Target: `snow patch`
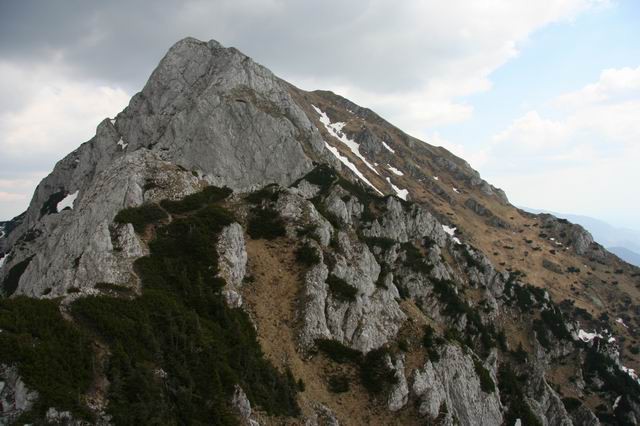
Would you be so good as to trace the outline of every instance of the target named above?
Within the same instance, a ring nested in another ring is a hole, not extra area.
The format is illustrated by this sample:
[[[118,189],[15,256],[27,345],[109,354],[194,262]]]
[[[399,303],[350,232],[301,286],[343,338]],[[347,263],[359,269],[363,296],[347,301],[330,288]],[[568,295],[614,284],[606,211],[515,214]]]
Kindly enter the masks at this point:
[[[623,319],[622,318],[618,318],[617,317],[616,322],[622,325],[623,327],[627,328],[629,327],[625,324]]]
[[[437,176],[433,176],[433,179],[437,181],[439,181],[439,177]]]
[[[397,196],[402,199],[406,201],[409,192],[405,189],[401,189],[395,185],[391,182],[390,178],[387,177],[386,179],[396,193]]]
[[[395,153],[395,150],[394,150],[388,145],[383,141],[382,143],[384,147],[385,148],[392,153],[396,154]]]
[[[442,225],[442,227],[445,233],[447,233],[452,239],[455,244],[461,244],[461,242],[456,236],[455,238],[456,227],[450,227],[446,225]]]
[[[320,116],[320,121],[331,135],[346,145],[352,152],[355,155],[365,163],[365,165],[375,173],[379,175],[376,169],[365,158],[359,151],[359,144],[353,140],[348,138],[342,131],[346,123],[342,122],[332,123],[326,113],[325,113],[315,106],[311,105]]]
[[[597,337],[601,339],[603,335],[594,332],[592,333],[587,332],[581,329],[580,329],[578,333],[578,338],[581,340],[586,343],[590,342],[595,338]]]
[[[346,156],[342,156],[338,150],[338,149],[330,145],[325,141],[325,147],[335,156],[346,166],[350,169],[364,182],[371,187],[377,192],[381,195],[385,195],[377,189],[357,168]]]
[[[78,195],[79,191],[78,190],[73,193],[68,195],[62,200],[57,204],[57,212],[60,212],[67,208],[73,209],[74,205],[74,203]]]
[[[624,366],[621,366],[622,371],[623,371],[628,374],[631,378],[640,384],[640,380],[634,369],[628,368]]]
[[[121,137],[117,144],[119,146],[123,149],[121,150],[125,150],[128,145],[128,143],[125,143]]]
[[[614,402],[612,410],[615,411],[622,397],[621,395],[617,397]]]
[[[453,191],[456,193],[460,193],[460,192],[457,188],[453,187]]]
[[[394,167],[389,164],[387,164],[388,169],[395,174],[399,176],[403,176],[404,174],[403,172],[398,169]]]
[[[3,267],[6,261],[9,256],[9,253],[5,253],[2,255],[0,255],[0,270]]]

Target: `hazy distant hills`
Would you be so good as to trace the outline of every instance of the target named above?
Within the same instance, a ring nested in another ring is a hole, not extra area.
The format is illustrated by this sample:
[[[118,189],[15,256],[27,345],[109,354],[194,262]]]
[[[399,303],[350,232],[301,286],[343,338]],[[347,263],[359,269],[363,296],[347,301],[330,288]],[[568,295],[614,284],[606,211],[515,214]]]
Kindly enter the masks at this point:
[[[561,213],[546,210],[534,209],[525,207],[524,210],[534,213],[549,213],[561,218],[565,218],[574,223],[580,224],[592,234],[595,240],[622,259],[637,266],[640,266],[640,231],[626,228],[619,228],[601,220],[586,216]]]

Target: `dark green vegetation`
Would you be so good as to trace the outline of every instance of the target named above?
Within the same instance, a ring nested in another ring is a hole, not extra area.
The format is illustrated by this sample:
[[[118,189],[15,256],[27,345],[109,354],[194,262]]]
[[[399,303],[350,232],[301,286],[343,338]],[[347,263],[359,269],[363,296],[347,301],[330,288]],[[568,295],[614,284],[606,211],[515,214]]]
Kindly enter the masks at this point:
[[[317,249],[311,245],[307,243],[305,243],[296,250],[295,255],[298,262],[305,266],[309,267],[318,264],[320,261],[320,256]]]
[[[228,191],[208,189],[185,200],[185,205],[175,201],[166,206],[174,212],[194,212],[158,227],[156,238],[150,244],[150,255],[136,261],[135,267],[142,281],[143,293],[139,298],[127,299],[103,296],[82,298],[71,305],[71,313],[77,324],[63,321],[54,301],[16,299],[2,302],[0,314],[0,328],[16,332],[0,334],[0,339],[13,339],[1,342],[0,355],[4,359],[20,359],[19,370],[27,382],[43,395],[43,405],[71,410],[78,415],[86,415],[79,398],[93,378],[95,361],[89,346],[91,339],[97,339],[107,345],[110,353],[104,373],[110,384],[108,412],[116,424],[236,424],[236,418],[229,413],[228,403],[236,383],[242,386],[252,403],[271,414],[294,416],[300,412],[296,402],[298,385],[290,372],[280,373],[264,358],[249,318],[242,310],[228,308],[219,291],[226,283],[215,275],[218,268],[215,244],[220,231],[233,221],[233,215],[215,202],[228,195]],[[142,231],[148,223],[167,217],[157,204],[150,215],[149,205],[127,210],[119,216],[122,222],[134,221]],[[7,307],[17,303],[23,303],[12,311]]]
[[[477,375],[480,381],[481,390],[486,393],[491,393],[495,391],[495,384],[489,372],[479,360],[474,359],[474,368]]]
[[[0,343],[0,363],[11,365],[18,364],[20,374],[28,388],[38,390],[40,397],[32,413],[23,416],[20,420],[29,423],[36,416],[42,416],[48,407],[54,406],[62,410],[71,410],[81,417],[86,418],[88,414],[83,407],[80,397],[88,388],[93,378],[93,359],[90,339],[84,331],[62,317],[56,301],[32,299],[24,297],[0,300]]]
[[[560,310],[553,306],[540,312],[541,319],[535,320],[533,326],[537,337],[540,343],[547,349],[551,349],[551,343],[549,339],[549,331],[558,339],[571,340],[571,335],[565,326],[565,322]]]
[[[130,223],[133,225],[135,231],[139,233],[143,232],[147,224],[152,223],[167,218],[167,214],[161,207],[156,204],[144,204],[143,206],[127,208],[119,212],[114,219],[114,222],[121,224]]]
[[[178,201],[170,200],[163,200],[160,204],[165,210],[172,214],[182,214],[194,211],[206,205],[223,200],[229,196],[232,192],[232,190],[228,188],[221,188],[210,186],[201,191],[187,196],[183,199]]]
[[[336,298],[343,301],[355,301],[358,291],[357,289],[349,284],[344,280],[332,274],[326,280],[332,295]]]
[[[349,378],[344,375],[331,375],[328,380],[328,387],[331,392],[336,393],[344,393],[350,390]]]
[[[33,257],[32,256],[15,265],[10,269],[4,280],[0,289],[5,296],[9,297],[16,291],[19,284],[19,281],[22,275],[25,271]]]
[[[464,333],[464,339],[460,334],[459,338],[451,339],[473,348],[472,336],[479,336],[479,349],[487,355],[490,349],[496,346],[496,342],[498,335],[493,324],[485,325],[479,315],[477,307],[473,307],[463,300],[456,291],[455,284],[449,280],[432,280],[435,294],[444,305],[444,314],[453,317],[461,315],[466,315],[467,319],[466,333]]]
[[[245,199],[251,203],[257,205],[252,208],[250,213],[247,231],[251,238],[256,239],[264,239],[271,240],[285,235],[286,231],[284,222],[277,211],[271,207],[263,204],[266,202],[272,202],[276,201],[279,195],[274,186],[269,186],[245,196]]]
[[[426,350],[429,358],[433,362],[438,362],[440,359],[440,355],[437,349],[438,345],[442,343],[442,339],[435,336],[435,331],[430,325],[426,325],[424,333],[422,343]]]
[[[323,339],[317,339],[315,342],[319,350],[326,354],[329,358],[338,363],[359,363],[362,356],[361,352],[350,348],[335,340]]]
[[[411,243],[403,243],[401,247],[405,253],[405,265],[416,272],[420,273],[429,274],[433,268],[433,265],[429,264],[426,260],[425,256]]]
[[[315,340],[319,350],[326,354],[329,358],[338,363],[350,363],[359,367],[361,381],[364,387],[372,394],[378,394],[388,389],[389,386],[397,382],[394,372],[387,364],[387,357],[390,356],[390,351],[385,347],[372,350],[365,355],[358,351],[347,347],[338,341],[325,339]]]
[[[389,355],[389,350],[383,347],[371,351],[366,354],[360,366],[361,377],[362,383],[367,390],[373,394],[377,394],[381,393],[397,382],[394,371],[387,365],[387,358]]]

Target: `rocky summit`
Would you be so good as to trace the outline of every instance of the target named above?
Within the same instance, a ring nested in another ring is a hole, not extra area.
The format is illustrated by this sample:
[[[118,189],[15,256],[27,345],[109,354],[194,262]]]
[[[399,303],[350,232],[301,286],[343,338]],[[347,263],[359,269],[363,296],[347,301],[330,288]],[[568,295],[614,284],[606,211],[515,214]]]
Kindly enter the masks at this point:
[[[406,134],[371,111],[329,91],[302,92],[234,48],[189,38],[176,42],[123,112],[98,124],[96,135],[57,163],[53,171],[38,186],[26,212],[0,226],[0,424],[118,425],[123,424],[307,425],[634,425],[640,423],[640,270],[606,251],[581,227],[550,215],[533,215],[511,206],[504,192],[485,181],[464,160]]]

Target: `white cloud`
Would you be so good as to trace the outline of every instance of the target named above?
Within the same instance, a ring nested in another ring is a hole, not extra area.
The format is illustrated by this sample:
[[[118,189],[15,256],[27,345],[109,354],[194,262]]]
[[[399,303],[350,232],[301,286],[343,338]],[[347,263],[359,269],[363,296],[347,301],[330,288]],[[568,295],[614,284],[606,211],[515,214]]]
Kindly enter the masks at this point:
[[[98,122],[123,108],[130,95],[119,87],[138,87],[140,75],[147,73],[171,43],[189,34],[202,39],[215,38],[227,45],[236,46],[283,77],[306,89],[331,89],[373,109],[403,129],[419,137],[428,134],[430,127],[464,121],[473,114],[473,107],[460,99],[491,89],[490,74],[517,54],[531,33],[550,23],[570,20],[584,11],[604,2],[597,0],[524,0],[471,2],[467,0],[410,0],[399,2],[376,0],[309,2],[293,0],[222,0],[214,2],[195,0],[179,3],[160,0],[149,5],[126,4],[127,16],[122,15],[122,3],[108,2],[97,11],[92,8],[55,6],[52,10],[45,7],[12,18],[25,20],[5,44],[7,51],[0,65],[0,178],[15,178],[23,171],[45,175],[57,160],[93,135]],[[46,19],[43,13],[61,13],[65,20]],[[479,163],[487,160],[484,154],[468,160]],[[70,25],[71,21],[85,23],[80,27]]]
[[[105,118],[117,114],[128,102],[130,96],[121,89],[67,79],[59,69],[43,67],[27,69],[6,63],[0,63],[1,94],[12,103],[0,105],[0,218],[8,218],[16,215],[25,209],[38,181],[48,174],[58,160],[94,135],[97,124]]]
[[[616,218],[629,226],[640,209],[640,203],[635,186],[640,180],[640,104],[640,67],[604,70],[598,81],[578,91],[563,95],[551,101],[562,110],[554,119],[546,118],[536,111],[529,111],[493,138],[490,150],[491,161],[483,167],[487,178],[504,188],[515,203],[527,206]]]
[[[613,101],[620,101],[640,98],[640,66],[634,69],[627,67],[619,69],[607,69],[601,72],[600,79],[596,83],[590,84],[577,91],[560,96],[555,102],[555,106],[567,108],[577,108],[584,105],[589,105],[600,104]]]

